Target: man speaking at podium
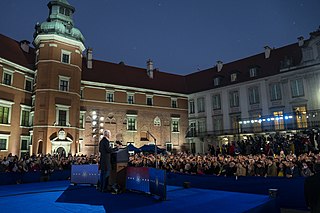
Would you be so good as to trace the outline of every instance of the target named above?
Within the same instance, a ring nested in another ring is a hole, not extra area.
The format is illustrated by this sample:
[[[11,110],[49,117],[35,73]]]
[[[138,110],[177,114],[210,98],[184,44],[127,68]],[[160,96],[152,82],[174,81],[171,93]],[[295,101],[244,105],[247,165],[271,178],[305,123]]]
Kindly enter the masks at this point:
[[[103,134],[103,137],[99,144],[100,160],[100,166],[101,170],[100,179],[100,191],[105,192],[109,191],[109,178],[111,170],[111,153],[116,150],[118,149],[118,143],[116,148],[112,149],[110,146],[111,131],[109,130],[105,130]]]

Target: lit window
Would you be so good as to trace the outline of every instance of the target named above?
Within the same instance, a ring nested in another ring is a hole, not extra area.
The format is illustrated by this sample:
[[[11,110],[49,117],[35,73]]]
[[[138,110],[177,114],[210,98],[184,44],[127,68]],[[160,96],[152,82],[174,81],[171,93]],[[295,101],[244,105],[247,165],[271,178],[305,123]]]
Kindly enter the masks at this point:
[[[9,101],[1,100],[0,101],[0,124],[10,124],[11,116],[11,108],[14,103]]]
[[[159,117],[157,116],[154,120],[154,126],[161,126],[161,121]]]
[[[136,117],[128,117],[127,120],[127,130],[132,131],[136,131]]]
[[[26,127],[30,126],[30,110],[24,109],[22,109],[21,114],[21,126],[25,126]]]
[[[173,119],[172,117],[172,132],[179,132],[179,119]]]

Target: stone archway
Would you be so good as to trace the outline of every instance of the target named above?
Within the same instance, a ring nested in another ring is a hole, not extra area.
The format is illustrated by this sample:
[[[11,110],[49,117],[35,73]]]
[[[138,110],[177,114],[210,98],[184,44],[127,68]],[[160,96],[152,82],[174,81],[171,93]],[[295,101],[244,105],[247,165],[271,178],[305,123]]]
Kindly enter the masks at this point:
[[[66,150],[62,147],[58,147],[60,148],[57,148],[56,152],[59,156],[64,157],[66,157]]]

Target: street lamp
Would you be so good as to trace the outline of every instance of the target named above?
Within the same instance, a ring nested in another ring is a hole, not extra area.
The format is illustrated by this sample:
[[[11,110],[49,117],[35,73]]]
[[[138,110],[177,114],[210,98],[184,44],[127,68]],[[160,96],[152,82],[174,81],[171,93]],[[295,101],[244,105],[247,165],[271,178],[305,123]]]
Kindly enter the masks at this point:
[[[92,111],[91,114],[92,124],[91,122],[92,130],[92,135],[94,143],[94,154],[96,155],[98,150],[97,148],[99,144],[98,144],[100,140],[101,140],[103,136],[104,124],[104,117],[100,115],[97,111]]]

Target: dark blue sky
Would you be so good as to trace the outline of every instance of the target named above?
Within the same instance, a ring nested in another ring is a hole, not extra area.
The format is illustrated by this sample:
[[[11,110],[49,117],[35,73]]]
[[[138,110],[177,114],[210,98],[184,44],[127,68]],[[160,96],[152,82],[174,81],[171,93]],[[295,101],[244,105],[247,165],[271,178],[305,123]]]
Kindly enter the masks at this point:
[[[265,45],[277,48],[297,41],[296,37],[303,36],[309,39],[309,32],[316,30],[320,24],[320,0],[184,0],[67,0],[77,9],[74,16],[75,26],[81,30],[86,39],[85,45],[93,48],[94,58],[117,63],[123,60],[127,65],[145,67],[146,61],[149,57],[154,61],[154,65],[162,71],[180,74],[186,74],[214,66],[218,59],[226,63],[262,52]],[[47,0],[0,0],[0,19],[1,33],[17,40],[26,39],[32,42],[35,22],[44,22],[48,15]]]

